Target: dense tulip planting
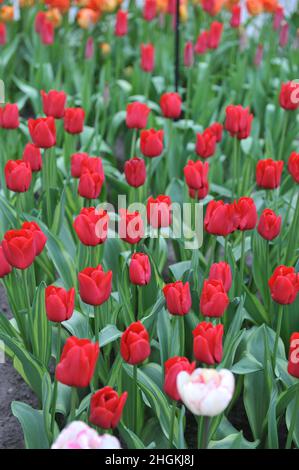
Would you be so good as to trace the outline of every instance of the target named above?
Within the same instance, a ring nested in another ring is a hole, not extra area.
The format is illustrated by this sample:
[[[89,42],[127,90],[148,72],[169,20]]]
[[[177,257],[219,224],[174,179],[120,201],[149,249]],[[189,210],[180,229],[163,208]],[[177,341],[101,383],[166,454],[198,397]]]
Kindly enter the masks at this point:
[[[82,2],[47,0],[40,2],[21,0],[19,12],[6,1],[0,3],[0,72],[6,101],[0,105],[0,187],[0,276],[13,317],[0,314],[0,347],[38,399],[37,409],[15,400],[10,407],[22,426],[26,448],[79,449],[299,448],[299,118],[299,10],[292,14],[276,0],[180,0],[180,28],[178,88],[174,85],[176,2],[171,0],[148,0],[123,4],[121,0],[89,0]]]

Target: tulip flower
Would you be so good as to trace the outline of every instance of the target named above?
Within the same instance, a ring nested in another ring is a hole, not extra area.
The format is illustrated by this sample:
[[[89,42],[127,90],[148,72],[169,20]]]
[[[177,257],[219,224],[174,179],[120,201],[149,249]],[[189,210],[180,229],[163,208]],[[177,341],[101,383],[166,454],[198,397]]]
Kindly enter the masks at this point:
[[[209,35],[207,31],[203,31],[197,38],[196,44],[195,44],[194,48],[194,52],[197,54],[203,54],[207,51],[208,47],[208,35]]]
[[[37,223],[33,221],[29,222],[28,220],[28,222],[24,222],[22,225],[22,229],[27,230],[29,230],[32,234],[34,242],[35,248],[35,253],[37,257],[43,250],[45,246],[47,241],[47,237],[42,231]]]
[[[48,319],[53,322],[61,322],[69,320],[73,314],[74,308],[75,289],[71,288],[68,292],[64,288],[60,288],[55,286],[48,286],[45,291],[45,298],[46,312]]]
[[[52,445],[51,449],[114,449],[120,449],[120,443],[117,438],[109,434],[99,435],[97,432],[82,421],[73,421],[62,430]]]
[[[127,183],[131,186],[135,187],[136,188],[141,186],[145,183],[146,177],[146,167],[145,163],[143,159],[137,157],[133,157],[132,159],[126,161],[124,167],[124,171]]]
[[[299,274],[296,273],[294,267],[289,267],[281,265],[275,269],[273,274],[268,282],[270,288],[271,294],[272,299],[276,302],[283,305],[292,304],[296,299],[297,295],[299,291]]]
[[[46,116],[51,117],[58,119],[63,118],[64,114],[65,106],[67,97],[65,92],[63,91],[50,90],[47,94],[41,89],[41,93],[43,105],[43,111]]]
[[[281,216],[277,216],[273,210],[269,209],[264,209],[260,217],[257,229],[259,234],[266,240],[272,240],[276,238],[279,234],[281,229],[281,223],[282,219]]]
[[[92,172],[88,170],[84,170],[83,172],[81,171],[78,188],[78,194],[82,197],[89,199],[97,199],[100,195],[103,184],[103,179],[101,175],[97,172]],[[82,170],[82,164],[81,167]]]
[[[11,129],[9,130],[15,129],[19,127],[19,113],[17,104],[14,104],[8,103],[2,107],[0,107],[0,128],[7,129]]]
[[[214,134],[216,139],[216,143],[221,142],[222,138],[223,128],[222,124],[216,122],[212,124],[206,129],[208,129]]]
[[[197,132],[196,138],[197,138],[196,142],[196,146],[195,148],[197,155],[201,157],[202,158],[206,158],[210,157],[215,154],[216,146],[216,137],[214,133],[209,129],[206,129],[202,134],[198,133]]]
[[[232,283],[232,276],[231,269],[229,264],[223,261],[219,262],[211,265],[209,273],[209,280],[217,280],[221,281],[226,292],[230,290]]]
[[[196,416],[207,416],[211,417],[216,416],[223,412],[231,401],[234,391],[234,376],[229,370],[223,369],[218,371],[214,369],[203,369],[199,368],[194,370],[191,374],[185,371],[180,372],[177,377],[177,387],[180,398],[188,409]]]
[[[119,232],[120,238],[128,243],[133,244],[137,244],[143,238],[144,234],[144,228],[143,221],[141,217],[139,212],[137,211],[131,213],[123,208],[119,210],[120,217],[119,228]]]
[[[288,365],[288,373],[294,377],[299,378],[299,333],[297,332],[296,332],[291,335],[290,342],[289,356]]]
[[[292,152],[289,158],[288,163],[288,171],[292,177],[295,182],[299,184],[299,153],[293,152]]]
[[[213,365],[221,362],[223,353],[222,341],[224,330],[223,324],[219,324],[215,326],[211,323],[207,322],[200,322],[197,326],[192,332],[193,336],[193,350],[194,356],[197,361],[204,363],[208,365]]]
[[[237,201],[235,203],[235,217],[237,229],[241,231],[250,230],[254,229],[257,223],[258,216],[255,204],[253,199],[249,197],[242,197]]]
[[[150,356],[150,348],[149,335],[146,329],[140,321],[131,324],[124,332],[121,337],[121,341],[120,348],[121,355],[124,361],[132,365],[136,365],[141,363]]]
[[[115,31],[115,35],[121,37],[127,35],[128,31],[128,15],[127,11],[119,10],[118,11],[116,15]]]
[[[5,257],[9,264],[14,267],[20,269],[25,269],[29,267],[33,262],[35,258],[36,254],[36,247],[32,232],[29,230],[22,229],[18,230],[10,230],[5,233],[4,238],[2,242],[2,246]]]
[[[263,12],[263,5],[262,0],[246,0],[246,6],[248,11],[250,15],[254,16],[258,15]]]
[[[222,33],[223,29],[223,24],[219,22],[216,21],[211,23],[207,38],[207,44],[209,49],[217,49],[221,40]]]
[[[195,162],[190,159],[187,164],[184,168],[184,174],[186,182],[190,190],[194,191],[194,198],[196,193],[199,199],[204,198],[207,194],[209,189],[208,180],[209,163],[207,162],[204,163],[199,160]]]
[[[76,153],[71,155],[71,174],[73,178],[80,178],[81,174],[81,166],[83,161],[87,160],[89,156],[88,153],[84,152],[79,152],[81,153]]]
[[[106,386],[92,395],[90,403],[90,414],[89,421],[93,424],[102,428],[103,429],[112,429],[116,428],[120,421],[124,406],[126,402],[128,394],[126,391],[119,396],[113,388],[109,386]]]
[[[8,189],[12,191],[20,193],[28,191],[31,183],[32,178],[32,174],[31,167],[29,163],[22,160],[8,160],[6,164],[4,169],[6,184]]]
[[[147,21],[151,21],[156,17],[157,13],[157,0],[145,0],[143,7],[143,18]]]
[[[29,163],[32,172],[37,172],[41,170],[43,162],[42,161],[42,157],[40,149],[35,145],[31,143],[27,143],[25,147],[23,152],[22,159],[25,162]]]
[[[143,253],[137,253],[137,252],[132,255],[130,262],[129,269],[129,274],[130,280],[132,284],[141,286],[146,285],[150,282],[151,276],[151,267],[149,259],[147,255]]]
[[[4,251],[1,242],[0,247],[0,278],[4,278],[6,276],[12,271],[12,267],[8,262],[4,254]]]
[[[292,111],[298,109],[299,107],[299,84],[295,81],[289,81],[289,82],[282,84],[281,87],[279,98],[279,103],[282,108],[286,110]]]
[[[193,44],[191,41],[187,41],[184,48],[184,66],[188,68],[193,66],[194,60],[194,49]]]
[[[216,16],[220,11],[222,7],[223,2],[218,0],[202,0],[202,7],[205,12],[212,16]]]
[[[253,116],[250,112],[249,108],[244,108],[240,105],[229,105],[226,109],[225,129],[229,132],[232,137],[236,137],[240,140],[248,138],[250,134]]]
[[[126,114],[126,124],[128,128],[141,129],[146,127],[147,123],[148,116],[150,112],[150,110],[147,106],[146,104],[138,102],[134,102],[127,105]]]
[[[189,282],[184,283],[181,281],[177,281],[173,283],[166,284],[163,289],[163,293],[166,300],[167,308],[169,312],[173,315],[181,315],[179,316],[186,315],[190,311],[192,304],[191,294],[190,289]]]
[[[256,180],[257,186],[266,189],[274,189],[280,186],[281,179],[284,163],[282,160],[276,161],[269,159],[259,160],[256,166]]]
[[[212,317],[222,317],[225,311],[229,304],[229,299],[225,290],[223,284],[221,280],[214,279],[210,279],[204,281],[203,287],[200,299],[200,310],[203,316]]]
[[[154,44],[148,43],[150,44],[141,44],[140,48],[141,52],[141,69],[145,72],[150,73],[153,71],[155,63],[155,49],[153,45]]]
[[[110,296],[112,288],[112,271],[104,272],[102,266],[99,264],[97,268],[88,267],[81,271],[78,275],[80,298],[86,303],[90,305],[97,306],[101,305],[108,300]]]
[[[29,119],[28,122],[28,126],[31,138],[33,142],[37,147],[44,148],[48,148],[53,147],[56,143],[56,132],[55,121],[53,117],[45,117],[47,118]]]
[[[41,41],[43,45],[52,45],[54,42],[55,31],[53,23],[46,18],[45,18],[41,24],[40,27],[40,35]]]
[[[102,159],[99,157],[89,157],[88,155],[88,158],[83,158],[81,162],[80,173],[80,177],[85,171],[89,172],[88,171],[92,173],[98,173],[103,181],[105,180],[104,170],[103,165]],[[83,155],[85,154],[80,154]]]
[[[195,367],[195,362],[190,363],[188,359],[184,357],[175,356],[169,359],[165,363],[164,368],[165,372],[164,387],[164,392],[173,400],[178,401],[180,398],[177,388],[177,377],[180,372],[185,371],[190,374],[194,371]]]
[[[140,149],[143,155],[151,158],[156,157],[161,155],[163,151],[163,141],[164,133],[162,129],[157,131],[153,129],[148,130],[142,130],[140,134]]]
[[[85,114],[84,110],[81,108],[67,108],[65,109],[64,118],[64,127],[65,131],[71,134],[78,134],[82,132],[83,131]]]
[[[156,198],[150,197],[147,202],[147,221],[153,228],[157,229],[163,227],[168,227],[171,223],[171,197],[164,195],[160,195]]]
[[[5,23],[0,23],[0,45],[2,46],[6,44],[7,38],[6,31],[6,27]]]
[[[287,43],[288,45],[289,37],[289,25],[286,21],[282,23],[282,24],[279,36],[279,44],[281,48],[286,47]]]
[[[204,227],[207,232],[211,234],[224,236],[224,237],[236,230],[235,219],[235,209],[233,204],[225,204],[222,200],[218,201],[212,200],[208,204],[204,221]]]
[[[181,114],[182,100],[179,94],[177,93],[164,93],[161,97],[160,101],[160,105],[162,112],[163,116],[166,118],[174,119],[178,119],[179,118]]]
[[[107,240],[109,217],[106,211],[101,209],[99,210],[93,207],[87,208],[82,208],[79,215],[76,218],[74,222],[74,228],[81,242],[82,243],[87,246],[95,246],[103,243]]]
[[[277,31],[280,30],[284,16],[284,10],[282,6],[278,5],[276,9],[275,10],[273,18],[273,29]]]
[[[66,385],[73,387],[78,387],[83,388],[88,386],[94,374],[96,364],[100,351],[98,343],[94,343],[88,339],[80,339],[74,336],[70,336],[66,341],[61,355],[60,362],[57,364],[55,373],[57,381]]]
[[[232,28],[238,28],[240,27],[241,19],[241,6],[237,4],[232,7],[232,15],[230,20],[230,24]]]
[[[40,11],[36,13],[34,25],[36,34],[37,33],[40,34],[42,29],[42,26],[44,22],[47,17],[46,18],[46,13],[42,11]]]

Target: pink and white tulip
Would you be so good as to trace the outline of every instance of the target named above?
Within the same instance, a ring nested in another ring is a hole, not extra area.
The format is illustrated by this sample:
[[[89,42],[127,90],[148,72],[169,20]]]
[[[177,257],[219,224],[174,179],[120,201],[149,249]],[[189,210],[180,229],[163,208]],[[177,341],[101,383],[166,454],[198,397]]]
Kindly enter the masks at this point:
[[[83,422],[79,421],[74,421],[69,425],[63,429],[52,446],[52,449],[121,449],[120,444],[117,438],[113,436],[108,434],[100,435],[93,429]]]

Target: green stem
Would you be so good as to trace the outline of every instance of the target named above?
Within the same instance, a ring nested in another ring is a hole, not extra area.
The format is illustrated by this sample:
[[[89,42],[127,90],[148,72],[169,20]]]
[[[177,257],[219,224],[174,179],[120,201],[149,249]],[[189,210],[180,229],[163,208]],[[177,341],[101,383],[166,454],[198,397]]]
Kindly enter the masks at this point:
[[[176,402],[174,399],[172,402],[172,406],[170,424],[169,441],[169,448],[172,449],[173,447],[174,429],[175,418],[176,412]]]
[[[291,421],[288,433],[286,445],[285,449],[290,449],[293,440],[293,436],[295,428],[296,423],[298,418],[299,404],[299,388],[294,399],[295,403],[294,404],[294,408],[293,408]]]
[[[228,261],[228,236],[225,236],[224,239],[225,243],[224,248],[224,258],[227,263]]]
[[[134,157],[136,145],[137,137],[137,129],[134,129],[133,132],[131,147],[130,155],[130,159],[132,159]]]
[[[58,389],[58,383],[56,377],[54,380],[53,398],[52,401],[51,423],[51,429],[52,439],[54,439],[54,432],[55,420],[56,408]],[[56,354],[56,365],[58,364],[60,359],[61,343],[61,324],[60,321],[57,325],[57,333]]]
[[[70,412],[68,421],[69,423],[73,421],[75,417],[76,408],[77,396],[77,391],[76,387],[72,387],[71,390],[71,399]]]
[[[133,395],[132,393],[133,405],[132,411],[133,415],[132,417],[133,427],[133,432],[135,432],[136,434],[137,428],[137,365],[133,365]]]
[[[238,175],[238,141],[237,137],[234,137],[233,144],[233,176],[232,195],[235,197],[237,197],[237,193]]]
[[[241,250],[240,269],[240,293],[242,292],[243,288],[244,277],[245,259],[245,231],[242,231],[241,240]]]
[[[278,160],[282,160],[283,153],[285,141],[286,134],[288,122],[288,112],[286,112],[283,118],[282,132],[281,133],[279,150],[278,155]]]
[[[275,374],[276,361],[277,357],[278,346],[280,335],[282,323],[283,313],[283,305],[279,305],[278,316],[278,320],[277,324],[275,340],[273,352],[273,370]]]

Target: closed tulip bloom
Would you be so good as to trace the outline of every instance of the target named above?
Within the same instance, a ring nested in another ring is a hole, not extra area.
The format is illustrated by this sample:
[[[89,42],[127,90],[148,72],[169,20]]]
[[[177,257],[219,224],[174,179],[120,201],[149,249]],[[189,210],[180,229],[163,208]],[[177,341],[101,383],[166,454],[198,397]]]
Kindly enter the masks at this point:
[[[211,369],[202,369],[198,368],[191,374],[184,371],[180,372],[177,377],[177,387],[180,398],[187,408],[196,416],[217,416],[225,410],[233,397],[235,383],[233,374],[229,370],[223,369],[219,370]]]
[[[231,11],[232,13],[230,21],[230,24],[232,28],[239,28],[241,21],[241,6],[237,4],[233,6]]]
[[[101,175],[97,172],[92,172],[86,169],[81,175],[79,181],[78,190],[78,194],[82,197],[89,199],[95,199],[99,197],[103,184],[103,179]]]
[[[74,224],[74,228],[77,234],[79,239],[84,245],[89,246],[95,246],[103,243],[106,241],[108,232],[109,217],[106,211],[101,209],[99,210],[93,207],[87,208],[82,208],[79,215],[75,219]]]
[[[142,130],[140,134],[140,149],[143,155],[151,158],[156,157],[161,155],[163,151],[163,140],[164,134],[163,130],[158,130],[150,129],[148,130]]]
[[[195,162],[190,159],[187,164],[184,168],[184,174],[186,183],[190,189],[195,191],[199,193],[205,190],[205,187],[208,191],[208,179],[209,163],[207,162],[203,163],[203,162],[199,160]]]
[[[246,7],[250,15],[254,16],[258,15],[263,12],[263,5],[262,0],[246,0]]]
[[[85,114],[84,110],[81,108],[67,108],[65,109],[64,118],[64,127],[65,131],[71,134],[78,134],[82,132],[83,131]]]
[[[86,303],[90,305],[97,306],[101,305],[108,300],[110,296],[112,288],[112,271],[104,272],[102,267],[100,264],[97,268],[89,267],[86,268],[78,274],[79,286],[79,290],[81,299]]]
[[[176,383],[177,381],[177,377],[180,372],[185,371],[190,374],[194,371],[195,367],[195,362],[190,363],[186,357],[174,356],[166,361],[164,365],[165,374],[164,385],[164,391],[171,399],[177,401],[181,399],[178,392]]]
[[[206,129],[202,134],[198,133],[197,132],[196,138],[197,138],[196,142],[196,146],[195,148],[197,155],[198,155],[203,158],[207,158],[212,156],[215,152],[216,148],[216,137],[214,133],[209,129]]]
[[[283,22],[283,24],[282,24],[279,36],[279,44],[281,48],[286,47],[287,43],[288,45],[289,37],[289,25],[287,22]]]
[[[34,242],[36,256],[38,256],[43,250],[46,244],[47,240],[47,236],[43,233],[41,229],[37,223],[33,221],[27,221],[22,224],[22,229],[30,231],[32,234]]]
[[[220,11],[223,5],[223,1],[221,0],[202,0],[202,2],[201,2],[203,10],[209,14],[209,15],[213,16],[217,15]]]
[[[42,168],[42,157],[40,149],[35,145],[31,143],[27,143],[25,147],[23,152],[22,159],[25,162],[29,163],[32,172],[37,172],[41,170]]]
[[[146,285],[150,282],[151,276],[151,267],[149,259],[147,255],[143,253],[133,253],[130,261],[129,272],[130,282],[135,285],[139,285],[141,286]]]
[[[164,117],[172,119],[177,119],[179,118],[181,114],[182,100],[179,94],[177,93],[165,93],[161,96],[160,101],[160,106]]]
[[[148,116],[150,112],[150,110],[146,104],[138,102],[134,102],[127,105],[126,114],[126,124],[128,128],[142,129],[146,127],[147,123]]]
[[[131,159],[126,161],[124,167],[124,171],[127,183],[131,186],[136,187],[136,188],[141,186],[145,183],[146,177],[146,166],[144,161],[142,158],[134,157]]]
[[[157,13],[157,0],[145,0],[143,8],[143,18],[147,21],[151,21],[156,17]]]
[[[7,188],[11,190],[18,193],[25,192],[29,189],[31,183],[32,177],[32,173],[31,168],[29,163],[22,160],[8,160],[6,164],[4,169],[5,177]]]
[[[126,402],[127,398],[127,392],[122,393],[119,397],[118,393],[110,386],[106,386],[92,395],[90,403],[90,414],[89,421],[93,424],[102,428],[103,429],[112,429],[116,428],[120,421],[124,406]]]
[[[296,299],[299,289],[299,274],[296,273],[294,267],[289,267],[281,265],[275,269],[273,274],[268,282],[270,288],[271,294],[272,299],[276,302],[283,305],[292,304]]]
[[[14,267],[20,269],[25,269],[29,267],[33,262],[35,258],[36,254],[36,248],[32,232],[29,230],[19,229],[21,230],[10,230],[5,233],[4,238],[2,242],[2,246],[5,257],[9,264]]]
[[[221,142],[222,138],[223,128],[222,124],[216,122],[212,124],[207,128],[215,135],[216,140],[217,144],[219,142]]]
[[[281,179],[284,163],[283,161],[275,161],[271,159],[265,159],[263,160],[259,160],[256,166],[256,180],[257,186],[266,189],[274,189],[280,187]]]
[[[184,283],[181,281],[177,281],[173,283],[166,284],[163,289],[163,293],[165,298],[168,311],[173,315],[181,315],[179,316],[186,315],[190,311],[192,304],[191,294],[190,289],[189,282]]]
[[[65,92],[63,91],[50,90],[47,94],[42,89],[41,93],[43,105],[43,111],[46,116],[51,116],[54,118],[59,119],[63,117],[64,115],[65,106],[67,97]]]
[[[35,31],[35,33],[36,31],[39,35],[42,29],[42,26],[44,22],[47,17],[46,18],[46,13],[42,11],[38,11],[35,17],[34,25]]]
[[[4,254],[4,253],[2,246],[2,242],[0,245],[0,278],[2,278],[9,274],[12,270],[12,267],[8,262]]]
[[[140,321],[131,324],[124,332],[121,337],[121,341],[120,348],[121,355],[124,361],[132,365],[136,365],[141,363],[149,357],[151,351],[150,348],[149,335],[146,329]]]
[[[99,157],[89,157],[89,155],[87,159],[83,158],[82,162],[81,163],[81,176],[85,171],[93,173],[98,173],[103,181],[105,180],[104,170],[103,165],[102,159]]]
[[[99,435],[97,432],[82,421],[73,421],[65,427],[60,433],[52,445],[51,449],[121,449],[119,440],[114,436],[107,434]]]
[[[200,310],[203,316],[212,317],[222,317],[225,311],[229,304],[229,299],[223,285],[222,280],[210,279],[204,281],[203,287],[200,299]]]
[[[45,291],[45,297],[46,313],[49,320],[53,322],[61,322],[66,321],[71,318],[74,308],[75,289],[71,288],[68,292],[64,288],[60,288],[55,286],[48,286]]]
[[[264,209],[261,215],[258,225],[257,229],[259,234],[265,239],[269,241],[275,239],[279,235],[281,228],[281,223],[282,219],[281,216],[277,216],[273,210],[269,209]]]
[[[292,111],[298,109],[299,107],[299,84],[295,81],[289,81],[289,82],[282,84],[281,87],[279,98],[279,103],[280,105],[283,109]]]
[[[55,374],[57,381],[66,385],[73,387],[78,387],[83,388],[88,386],[94,374],[96,364],[100,351],[98,343],[94,343],[88,339],[80,339],[74,336],[67,339],[63,349],[60,361],[57,365]]]
[[[194,47],[194,52],[199,55],[203,54],[207,51],[208,47],[208,39],[209,33],[206,31],[201,32],[197,38],[197,39],[196,43]]]
[[[171,197],[164,195],[160,195],[156,198],[150,197],[147,202],[147,221],[152,227],[157,229],[163,227],[168,227],[171,223]]]
[[[208,204],[204,220],[204,228],[208,233],[220,236],[226,236],[236,230],[235,219],[235,210],[233,204],[225,204],[222,200],[218,201],[212,200]]]
[[[226,109],[225,129],[229,132],[232,137],[236,137],[240,140],[248,138],[250,134],[253,116],[250,112],[249,108],[244,108],[240,105],[229,105]]]
[[[208,322],[200,322],[197,326],[192,332],[193,336],[193,350],[194,356],[197,361],[210,365],[218,364],[222,361],[223,351],[222,341],[224,332],[224,328],[222,324],[214,325]]]
[[[214,23],[213,21],[208,32],[207,43],[209,49],[214,49],[218,48],[219,44],[220,43],[223,29],[223,24],[219,22],[215,21]]]
[[[8,103],[2,107],[0,107],[0,128],[7,129],[11,129],[9,130],[15,129],[19,127],[19,113],[17,104],[14,104]]]
[[[289,158],[288,163],[288,171],[292,177],[295,182],[299,184],[299,153],[293,152],[292,152]]]
[[[232,274],[231,269],[229,264],[223,261],[219,262],[211,265],[209,273],[209,280],[217,280],[222,281],[223,286],[226,292],[230,290],[232,283]]]
[[[139,212],[137,211],[133,212],[129,212],[124,209],[120,209],[119,212],[120,216],[119,227],[119,232],[120,238],[128,243],[133,244],[137,244],[144,236],[144,226],[143,221]]]
[[[256,226],[258,217],[256,207],[253,199],[249,197],[242,197],[237,201],[235,203],[235,209],[236,217],[237,229],[242,231],[249,230],[253,230]]]
[[[282,6],[278,5],[274,13],[273,20],[273,29],[277,31],[280,30],[284,17],[284,10]]]
[[[149,73],[153,71],[155,63],[155,49],[153,45],[153,44],[148,43],[150,44],[141,44],[141,69],[145,72],[149,72]]]
[[[43,22],[41,24],[40,35],[41,41],[43,45],[51,45],[54,43],[55,31],[53,23],[46,18],[45,18]]]
[[[120,37],[123,36],[127,35],[128,31],[128,15],[127,11],[119,10],[116,15],[115,31],[115,35]]]
[[[291,336],[290,341],[289,357],[288,364],[288,373],[294,377],[299,378],[299,334],[298,332],[294,332]]]
[[[28,122],[28,126],[31,138],[33,142],[37,147],[44,148],[48,148],[53,147],[56,143],[56,132],[55,121],[53,117],[45,117],[47,118],[29,119]]]
[[[88,153],[84,152],[80,152],[71,155],[71,173],[72,177],[76,178],[80,178],[81,174],[81,166],[83,162],[83,161],[87,160],[89,156]]]
[[[194,49],[192,41],[187,41],[184,48],[184,66],[190,68],[188,67],[192,67],[194,62]]]
[[[6,27],[5,23],[0,23],[0,45],[2,45],[2,46],[6,44],[7,39],[6,32]]]

